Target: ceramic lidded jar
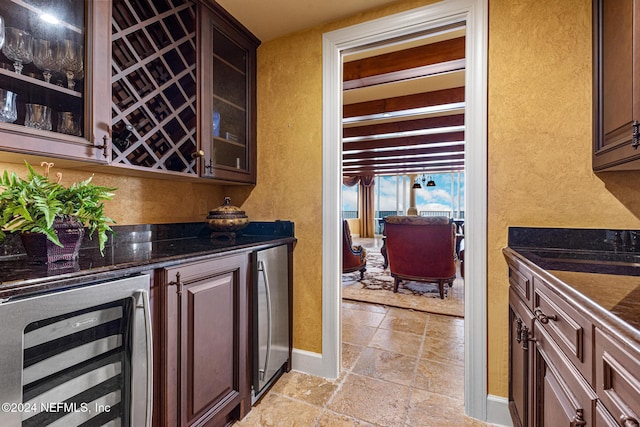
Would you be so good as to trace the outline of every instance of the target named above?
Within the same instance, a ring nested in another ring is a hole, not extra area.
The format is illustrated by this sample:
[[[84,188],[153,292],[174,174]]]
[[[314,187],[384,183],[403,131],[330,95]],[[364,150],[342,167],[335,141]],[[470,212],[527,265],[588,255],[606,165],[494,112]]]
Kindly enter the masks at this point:
[[[212,230],[218,232],[233,232],[242,229],[248,225],[248,218],[244,211],[232,205],[229,197],[225,197],[223,205],[209,212],[206,221]]]

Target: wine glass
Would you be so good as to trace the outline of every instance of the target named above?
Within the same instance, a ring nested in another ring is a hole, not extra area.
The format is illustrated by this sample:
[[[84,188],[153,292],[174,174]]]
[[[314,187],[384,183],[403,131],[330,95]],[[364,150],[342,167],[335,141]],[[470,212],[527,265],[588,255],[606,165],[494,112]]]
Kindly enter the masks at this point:
[[[4,19],[1,15],[0,18],[0,49],[3,47],[5,39],[5,24]]]
[[[61,40],[58,45],[57,56],[60,69],[66,74],[67,80],[67,87],[72,90],[75,88],[75,75],[83,70],[83,46],[70,40]]]
[[[17,96],[16,93],[6,90],[0,88],[0,122],[13,123],[17,118],[17,113],[16,100]]]
[[[14,68],[16,73],[21,74],[24,63],[25,64],[31,63],[33,58],[32,43],[32,37],[30,33],[20,29],[12,27],[5,27],[5,43],[2,49],[3,54],[9,59],[14,61]]]
[[[56,68],[57,55],[56,42],[43,39],[35,39],[33,45],[33,64],[39,69],[43,71],[43,75],[45,82],[50,83],[52,73]]]

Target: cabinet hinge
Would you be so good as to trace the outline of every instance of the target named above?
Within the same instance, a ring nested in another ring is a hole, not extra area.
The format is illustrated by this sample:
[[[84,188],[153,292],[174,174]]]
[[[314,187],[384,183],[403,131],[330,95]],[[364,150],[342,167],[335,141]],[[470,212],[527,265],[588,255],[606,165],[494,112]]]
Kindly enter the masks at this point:
[[[632,127],[633,131],[632,144],[632,148],[637,149],[639,145],[640,147],[640,123],[638,120],[634,120]]]

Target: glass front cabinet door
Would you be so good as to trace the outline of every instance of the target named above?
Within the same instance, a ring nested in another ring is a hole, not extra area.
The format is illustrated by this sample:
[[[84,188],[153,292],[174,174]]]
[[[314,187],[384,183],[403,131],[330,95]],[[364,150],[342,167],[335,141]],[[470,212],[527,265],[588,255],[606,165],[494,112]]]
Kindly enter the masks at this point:
[[[110,155],[110,108],[106,100],[110,99],[109,32],[110,1],[12,0],[1,0],[0,8],[0,150],[101,163],[108,163]]]
[[[255,72],[256,50],[261,42],[223,9],[202,5],[201,48],[202,75],[203,79],[201,87],[201,133],[203,155],[200,160],[201,164],[201,176],[218,180],[246,183],[256,183],[256,76]]]

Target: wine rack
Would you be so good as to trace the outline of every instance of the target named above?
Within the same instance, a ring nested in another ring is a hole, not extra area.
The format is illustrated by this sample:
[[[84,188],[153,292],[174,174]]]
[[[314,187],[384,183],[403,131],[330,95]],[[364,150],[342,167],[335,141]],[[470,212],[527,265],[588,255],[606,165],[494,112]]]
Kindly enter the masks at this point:
[[[194,2],[181,0],[112,0],[112,164],[137,167],[159,171],[170,171],[197,176],[197,120],[196,109],[197,79],[196,20],[197,8]]]

